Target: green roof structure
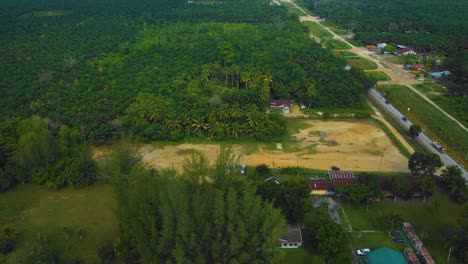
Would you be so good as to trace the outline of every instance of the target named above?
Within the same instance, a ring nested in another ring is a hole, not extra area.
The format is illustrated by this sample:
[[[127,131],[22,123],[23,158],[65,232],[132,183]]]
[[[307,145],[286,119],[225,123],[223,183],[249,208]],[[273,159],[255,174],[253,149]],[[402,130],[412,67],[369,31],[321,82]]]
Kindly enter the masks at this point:
[[[372,250],[370,253],[366,254],[366,260],[368,264],[405,264],[407,263],[402,253],[393,249],[386,247],[382,247],[375,250]]]

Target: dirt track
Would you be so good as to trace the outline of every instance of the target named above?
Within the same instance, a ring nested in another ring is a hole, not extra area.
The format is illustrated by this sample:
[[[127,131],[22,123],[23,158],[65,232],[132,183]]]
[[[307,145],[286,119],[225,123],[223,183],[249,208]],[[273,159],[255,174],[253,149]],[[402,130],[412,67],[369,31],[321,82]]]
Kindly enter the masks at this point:
[[[234,152],[242,157],[243,162],[250,166],[254,166],[264,163],[272,167],[293,167],[297,166],[309,168],[327,170],[333,165],[339,166],[342,170],[363,171],[388,171],[407,172],[407,159],[401,155],[382,131],[373,125],[365,122],[345,121],[330,121],[308,120],[303,122],[308,126],[294,135],[290,141],[282,144],[283,150],[276,149],[276,144],[240,144],[232,145]],[[219,144],[183,144],[159,146],[145,145],[138,149],[144,163],[153,168],[173,168],[180,171],[184,158],[193,150],[201,150],[211,162],[216,158],[219,148]]]

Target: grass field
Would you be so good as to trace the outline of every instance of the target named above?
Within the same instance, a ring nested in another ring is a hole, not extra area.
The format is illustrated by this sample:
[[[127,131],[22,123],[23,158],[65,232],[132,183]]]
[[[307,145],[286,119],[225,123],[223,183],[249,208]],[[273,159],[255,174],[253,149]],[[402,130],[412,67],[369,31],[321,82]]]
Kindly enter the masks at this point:
[[[390,100],[403,114],[407,115],[410,120],[420,125],[430,137],[446,146],[449,154],[459,161],[467,165],[467,161],[463,159],[468,151],[468,133],[434,107],[425,101],[405,86],[395,85],[386,85],[384,86],[378,86],[378,90],[385,92]],[[406,109],[408,108],[412,109],[409,111]]]
[[[327,47],[327,48],[340,50],[351,49],[351,46],[350,46],[346,43],[336,39],[333,39],[329,38],[331,39],[326,39],[323,44]]]
[[[323,25],[327,27],[338,35],[342,35],[340,36],[346,35],[348,34],[347,30],[346,30],[342,28],[338,25],[332,23],[328,21],[324,21],[326,22],[321,22]]]
[[[402,215],[404,221],[410,222],[414,227],[418,235],[434,257],[437,263],[444,263],[448,252],[447,243],[447,235],[450,229],[455,228],[459,225],[459,220],[462,216],[463,212],[463,206],[455,203],[446,195],[440,192],[436,192],[432,198],[425,203],[419,200],[415,201],[403,201],[399,200],[395,203],[390,199],[385,199],[380,202],[372,204],[367,210],[365,206],[358,206],[343,204],[343,208],[353,228],[359,230],[381,230],[382,226],[383,216],[388,213],[397,213]],[[398,249],[399,245],[391,245],[393,244],[384,233],[363,233],[360,239],[351,236],[351,241],[354,247],[365,247],[374,248],[382,246],[389,246]],[[449,263],[459,263],[454,259]]]
[[[338,56],[347,57],[358,57],[360,56],[350,51],[342,50],[335,50],[332,52]]]
[[[365,73],[368,77],[373,79],[377,81],[384,81],[391,80],[391,79],[386,73],[379,71],[369,71]]]
[[[468,99],[460,97],[452,97],[448,95],[447,89],[436,83],[429,84],[425,84],[415,85],[414,87],[426,95],[430,99],[440,107],[466,126],[468,126],[468,109]]]
[[[344,57],[344,58],[348,64],[352,67],[358,68],[364,70],[373,70],[378,68],[377,64],[376,64],[373,62],[361,57]]]
[[[284,2],[283,5],[285,5],[289,13],[299,16],[304,16],[305,14],[300,10],[292,4],[287,2]]]
[[[56,248],[62,260],[78,256],[88,263],[98,263],[97,250],[104,241],[113,240],[118,228],[117,221],[114,212],[116,205],[112,185],[97,184],[88,188],[79,190],[67,189],[57,191],[34,185],[20,185],[5,193],[0,194],[0,225],[7,225],[16,229],[19,239],[18,248],[24,248],[40,234],[44,235],[54,248]],[[74,232],[67,241],[63,231],[64,227],[73,228]],[[86,234],[82,241],[76,233],[78,229],[84,230]]]
[[[333,35],[323,27],[317,23],[316,22],[306,21],[302,23],[309,29],[309,31],[315,36],[321,38],[332,37]]]
[[[285,257],[282,263],[289,264],[310,264],[308,263],[320,264],[325,263],[322,257],[311,252],[304,246],[300,248],[296,250],[297,249],[284,249],[285,253]]]

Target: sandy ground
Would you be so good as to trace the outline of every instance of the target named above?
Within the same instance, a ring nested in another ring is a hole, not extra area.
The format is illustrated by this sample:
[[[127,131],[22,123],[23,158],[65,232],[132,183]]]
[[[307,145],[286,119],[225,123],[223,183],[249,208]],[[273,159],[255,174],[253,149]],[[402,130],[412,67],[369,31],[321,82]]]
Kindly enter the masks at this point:
[[[242,162],[250,166],[254,166],[264,163],[274,168],[283,167],[293,167],[298,166],[308,168],[328,170],[332,165],[339,166],[342,170],[363,171],[388,171],[407,172],[407,159],[399,153],[397,149],[379,128],[366,122],[348,121],[297,120],[304,123],[303,128],[293,135],[291,140],[282,144],[283,150],[276,149],[276,144],[240,144],[232,145],[234,153],[239,155]],[[138,148],[138,152],[141,156],[144,163],[151,167],[159,169],[172,169],[181,170],[183,161],[191,151],[198,150],[205,154],[211,162],[215,160],[219,151],[220,144],[181,144],[179,145],[144,145]]]

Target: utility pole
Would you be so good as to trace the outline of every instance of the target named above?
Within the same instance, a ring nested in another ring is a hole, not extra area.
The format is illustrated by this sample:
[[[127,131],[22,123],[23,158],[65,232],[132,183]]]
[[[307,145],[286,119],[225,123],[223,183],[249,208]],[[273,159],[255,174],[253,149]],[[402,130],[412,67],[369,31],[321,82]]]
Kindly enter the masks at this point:
[[[450,246],[448,255],[447,259],[447,263],[449,263],[449,260],[451,255],[452,247],[451,248]]]

